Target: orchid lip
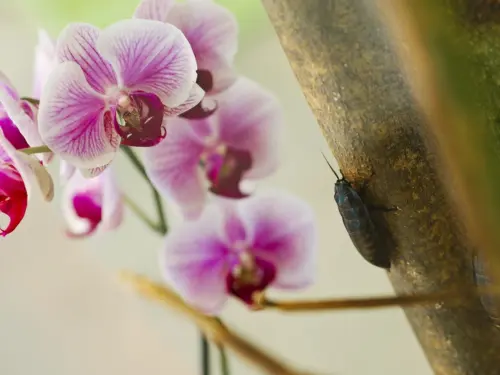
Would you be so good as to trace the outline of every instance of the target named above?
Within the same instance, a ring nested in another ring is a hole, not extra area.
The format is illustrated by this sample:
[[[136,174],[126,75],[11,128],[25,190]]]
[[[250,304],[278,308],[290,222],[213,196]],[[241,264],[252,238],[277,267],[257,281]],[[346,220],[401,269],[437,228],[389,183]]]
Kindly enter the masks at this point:
[[[84,237],[90,235],[95,231],[102,220],[102,209],[100,201],[101,199],[99,193],[91,191],[76,193],[72,200],[72,205],[77,216],[87,221],[88,223],[88,229],[83,233],[78,233],[78,234],[67,231],[68,236],[73,237]]]
[[[197,70],[197,79],[196,83],[206,92],[210,92],[213,88],[213,76],[211,72],[207,70]]]
[[[0,173],[0,186],[2,189],[0,196],[0,211],[9,217],[9,222],[6,228],[0,228],[0,235],[5,236],[15,230],[23,218],[25,214],[27,206],[27,193],[26,188],[17,169],[10,164],[6,163],[2,167],[4,173]]]
[[[240,256],[240,260],[232,267],[231,271],[226,278],[226,285],[228,292],[240,299],[246,304],[251,306],[254,305],[254,293],[264,291],[275,279],[277,271],[275,266],[271,263],[258,257],[254,257],[246,252],[243,252],[242,256]]]
[[[179,115],[180,117],[193,120],[194,119],[203,119],[209,117],[216,112],[217,108],[217,102],[214,100],[211,101],[204,98],[197,105],[185,112]],[[213,76],[211,72],[207,70],[197,70],[197,79],[196,83],[205,93],[209,93],[213,88]]]
[[[224,153],[215,152],[207,157],[203,164],[208,179],[211,183],[210,191],[214,194],[228,198],[243,198],[249,196],[241,191],[239,186],[244,173],[250,169],[252,164],[252,159],[249,151],[236,149],[232,147],[226,147]]]
[[[122,138],[122,145],[141,147],[150,147],[155,145],[165,138],[166,134],[166,129],[163,125],[163,119],[164,107],[160,99],[156,95],[140,91],[136,91],[124,97],[121,97],[116,108],[115,122],[115,129]]]

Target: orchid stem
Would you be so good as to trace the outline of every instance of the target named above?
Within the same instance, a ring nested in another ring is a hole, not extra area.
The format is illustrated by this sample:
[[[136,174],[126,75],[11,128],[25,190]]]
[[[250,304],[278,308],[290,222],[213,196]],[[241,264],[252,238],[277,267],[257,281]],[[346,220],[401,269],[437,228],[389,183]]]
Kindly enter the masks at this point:
[[[210,375],[210,350],[209,343],[206,336],[202,333],[201,334],[200,340],[201,346],[201,357],[202,375]]]
[[[49,146],[43,145],[41,146],[30,147],[21,149],[18,150],[28,155],[43,153],[48,153],[53,151],[48,147]]]
[[[158,301],[188,318],[195,323],[207,338],[212,341],[220,347],[222,345],[231,350],[249,363],[254,365],[269,375],[305,375],[304,373],[293,370],[279,360],[271,356],[256,346],[222,324],[218,318],[205,315],[194,308],[186,304],[181,297],[168,288],[160,284],[154,282],[143,276],[128,272],[121,272],[122,279],[132,285],[141,295],[155,301]]]
[[[136,154],[131,148],[127,146],[121,145],[120,147],[125,154],[140,174],[143,177],[150,187],[153,193],[153,197],[154,199],[159,223],[155,225],[155,231],[163,235],[167,234],[168,228],[163,207],[163,203],[160,195],[149,178],[143,164],[142,163],[139,158]]]
[[[218,345],[219,352],[220,356],[221,370],[221,375],[230,375],[229,365],[227,355],[225,349],[226,348],[222,345]]]
[[[130,197],[123,193],[123,197],[124,201],[129,208],[145,223],[154,231],[162,235],[164,234],[163,230],[159,227],[157,223],[148,216]]]
[[[500,288],[489,287],[485,288],[479,288],[472,290],[458,290],[454,291],[412,295],[389,296],[370,298],[331,299],[302,301],[276,301],[268,299],[262,294],[255,296],[255,305],[260,309],[273,309],[288,312],[302,312],[328,310],[366,309],[409,306],[416,305],[433,304],[442,302],[459,301],[477,294],[498,294]]]
[[[38,99],[33,98],[29,97],[21,97],[20,99],[28,102],[33,105],[38,106],[39,106],[40,102],[40,100]]]

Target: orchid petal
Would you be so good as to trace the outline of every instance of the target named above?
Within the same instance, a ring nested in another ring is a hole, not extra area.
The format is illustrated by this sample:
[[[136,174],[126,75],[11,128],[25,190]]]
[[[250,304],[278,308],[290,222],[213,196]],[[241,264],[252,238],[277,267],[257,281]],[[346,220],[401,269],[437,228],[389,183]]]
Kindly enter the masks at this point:
[[[26,141],[31,147],[40,146],[44,144],[41,138],[36,124],[24,110],[19,100],[15,100],[9,93],[7,90],[0,88],[0,101],[6,114],[17,128]]]
[[[34,78],[33,97],[39,99],[41,95],[43,87],[47,81],[48,77],[57,64],[57,59],[55,42],[50,37],[48,33],[44,30],[40,29],[38,32],[38,43],[35,49]]]
[[[168,14],[171,8],[175,4],[175,0],[142,0],[136,9],[133,18],[155,20],[165,22]]]
[[[249,151],[252,157],[252,168],[245,174],[245,178],[252,179],[266,177],[277,169],[278,161],[278,141],[283,122],[282,112],[276,98],[257,84],[245,78],[241,78],[220,97],[217,113],[219,121],[219,136],[222,142],[237,149],[241,149]]]
[[[84,177],[76,170],[64,187],[61,201],[62,205],[62,210],[63,216],[66,222],[68,234],[73,237],[83,236],[91,234],[96,228],[98,224],[92,223],[87,219],[80,217],[77,213],[74,206],[73,199],[77,192],[82,191],[89,183],[94,184],[98,181],[92,181]]]
[[[65,185],[77,170],[74,166],[67,162],[61,159],[60,164],[60,181],[61,185]]]
[[[107,231],[115,229],[122,223],[124,211],[123,195],[120,189],[112,168],[107,168],[100,176],[102,183],[102,216],[101,229]]]
[[[217,314],[222,308],[228,298],[226,283],[226,277],[229,271],[229,251],[219,236],[220,232],[221,218],[220,211],[215,207],[209,206],[197,221],[185,222],[167,235],[163,252],[161,254],[161,266],[165,278],[179,293],[186,301],[207,314]]]
[[[212,1],[200,0],[189,0],[183,3],[176,3],[168,15],[167,21],[180,29],[189,41],[197,60],[199,70],[206,70],[211,72],[214,82],[213,93],[219,92],[228,87],[235,81],[236,75],[233,70],[232,66],[238,47],[238,25],[235,16],[228,10]]]
[[[314,279],[316,240],[315,218],[312,210],[309,205],[295,197],[282,193],[251,197],[238,201],[238,210],[240,218],[244,224],[247,236],[247,240],[251,245],[254,255],[270,262],[277,268],[277,274],[272,286],[285,289],[300,288],[310,285]]]
[[[53,199],[54,187],[52,178],[45,167],[41,164],[39,160],[33,157],[15,149],[5,136],[2,130],[0,128],[0,146],[4,154],[10,158],[21,176],[26,188],[28,199],[30,199],[33,186],[37,187],[42,197],[46,201],[50,201]]]
[[[180,30],[171,25],[157,21],[137,19],[119,21],[103,30],[101,35],[97,41],[97,49],[106,59],[110,61],[118,77],[120,86],[132,90],[140,90],[157,95],[165,106],[173,108],[180,105],[188,98],[193,85],[196,81],[196,61],[190,46],[188,42]]]
[[[8,216],[9,221],[5,228],[0,228],[0,235],[5,236],[15,230],[25,216],[27,205],[27,195],[26,188],[21,176],[14,166],[8,163],[4,163],[0,165],[0,211],[3,216]]]
[[[205,93],[198,84],[194,84],[189,95],[188,99],[180,105],[174,108],[165,107],[165,116],[172,117],[179,115],[191,109],[201,102],[205,94]]]
[[[8,94],[16,101],[20,100],[20,98],[17,91],[7,76],[1,72],[0,73],[0,89],[6,90]],[[0,108],[1,110],[1,105]]]
[[[96,43],[101,32],[98,28],[92,25],[83,23],[71,23],[61,33],[58,38],[56,49],[57,56],[60,62],[70,61],[75,62],[79,65],[83,72],[88,83],[95,90],[104,95],[108,87],[116,85],[116,78],[111,65],[106,61],[102,57],[96,49]]]
[[[88,178],[93,178],[98,176],[106,170],[110,164],[110,163],[101,166],[93,168],[79,168],[79,172],[81,173],[83,177]]]
[[[49,147],[62,158],[79,168],[94,168],[104,166],[112,160],[119,146],[120,138],[114,129],[110,113],[105,111],[105,102],[102,96],[93,90],[87,82],[82,70],[75,62],[66,62],[58,65],[52,73],[44,89],[43,96],[39,110],[39,128],[42,138]]]
[[[205,149],[199,135],[195,132],[197,127],[205,126],[200,120],[194,123],[176,117],[168,127],[168,135],[159,145],[145,149],[144,162],[146,170],[153,183],[161,192],[170,197],[180,206],[186,218],[194,218],[199,216],[205,203],[207,194],[204,184],[204,178],[199,167],[200,156]]]

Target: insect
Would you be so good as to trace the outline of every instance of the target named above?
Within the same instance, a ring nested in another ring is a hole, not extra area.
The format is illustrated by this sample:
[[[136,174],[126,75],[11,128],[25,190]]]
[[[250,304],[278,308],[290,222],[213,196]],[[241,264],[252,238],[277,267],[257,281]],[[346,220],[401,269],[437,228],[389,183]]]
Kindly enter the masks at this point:
[[[500,312],[499,308],[500,304],[500,300],[491,295],[484,294],[480,294],[479,297],[484,309],[488,314],[491,319],[497,327],[500,327]],[[475,284],[478,286],[490,286],[492,282],[490,278],[487,274],[487,270],[484,265],[484,262],[480,258],[478,254],[473,255],[473,271]]]
[[[361,198],[359,194],[345,178],[341,172],[342,178],[340,178],[323,153],[325,160],[337,179],[335,184],[334,197],[345,227],[354,245],[363,258],[370,263],[375,266],[386,269],[390,269],[390,260],[389,255],[381,241],[371,218],[368,208]]]

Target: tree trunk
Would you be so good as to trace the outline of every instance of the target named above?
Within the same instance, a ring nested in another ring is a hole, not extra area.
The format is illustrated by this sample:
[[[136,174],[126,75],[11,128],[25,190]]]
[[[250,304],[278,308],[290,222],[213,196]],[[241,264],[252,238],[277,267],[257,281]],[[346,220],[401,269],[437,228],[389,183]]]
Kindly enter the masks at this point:
[[[466,235],[438,172],[440,162],[434,155],[434,139],[426,133],[425,120],[412,96],[397,57],[378,17],[360,0],[262,0],[307,100],[346,178],[351,181],[360,182],[368,179],[366,201],[374,205],[400,208],[397,212],[374,213],[373,218],[377,229],[383,234],[392,265],[388,275],[397,293],[436,291],[459,286],[471,287],[474,282],[472,267],[472,251],[467,245]],[[406,308],[405,312],[436,374],[476,374],[481,375],[500,374],[500,332],[493,324],[477,298],[450,306],[445,303],[430,307]]]

